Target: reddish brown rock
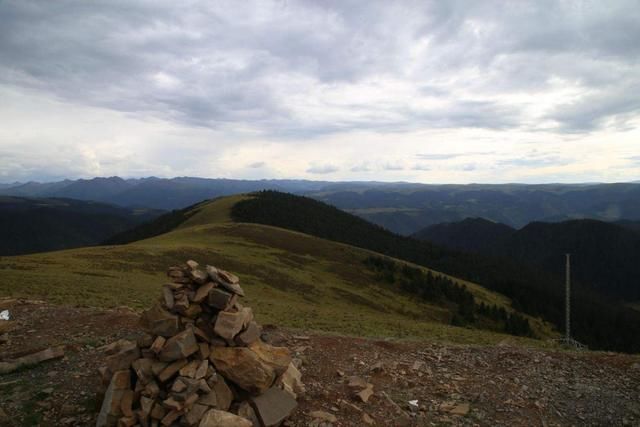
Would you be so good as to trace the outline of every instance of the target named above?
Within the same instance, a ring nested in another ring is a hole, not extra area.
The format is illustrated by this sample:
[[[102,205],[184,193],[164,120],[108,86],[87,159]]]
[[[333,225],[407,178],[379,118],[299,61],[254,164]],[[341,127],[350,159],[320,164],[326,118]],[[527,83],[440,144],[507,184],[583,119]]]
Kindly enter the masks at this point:
[[[266,363],[253,351],[248,348],[242,347],[215,347],[211,349],[210,359],[215,367],[220,373],[243,389],[251,393],[261,393],[270,388],[274,381],[276,376],[272,367]]]
[[[239,311],[237,312],[220,312],[217,317],[214,329],[215,333],[226,340],[233,341],[234,337],[243,329],[247,313],[244,311]]]
[[[252,423],[246,419],[231,413],[214,409],[211,409],[205,413],[198,427],[252,427]]]
[[[113,375],[104,397],[102,405],[96,423],[96,427],[102,427],[115,426],[118,420],[122,415],[121,402],[125,393],[131,388],[130,377],[130,373],[128,369],[115,372]]]
[[[272,368],[277,376],[282,375],[288,368],[291,361],[291,355],[289,349],[285,347],[275,347],[260,341],[257,341],[249,347],[263,362]]]

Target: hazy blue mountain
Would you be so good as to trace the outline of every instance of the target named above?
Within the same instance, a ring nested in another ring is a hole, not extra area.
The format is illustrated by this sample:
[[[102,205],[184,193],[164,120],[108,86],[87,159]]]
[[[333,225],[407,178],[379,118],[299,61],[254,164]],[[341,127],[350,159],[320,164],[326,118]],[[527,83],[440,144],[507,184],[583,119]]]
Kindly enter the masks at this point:
[[[152,219],[163,212],[149,209],[131,209],[90,201],[55,198],[23,198],[8,196],[0,196],[0,255],[15,255],[78,247],[97,244],[109,237]]]
[[[50,183],[29,183],[0,188],[0,194],[31,197],[69,197],[84,200],[95,200],[127,207],[138,206],[169,210],[182,208],[204,200],[226,195],[270,189],[312,197],[357,215],[399,234],[410,235],[428,226],[445,222],[454,222],[469,218],[482,218],[518,229],[533,221],[559,221],[588,218],[606,221],[629,220],[640,220],[640,183],[608,184],[558,184],[536,185],[513,184],[495,185],[474,184],[466,185],[431,185],[411,183],[349,182],[337,182],[294,180],[242,180],[183,177],[168,179],[160,178],[124,179],[112,177]]]
[[[392,186],[358,189],[338,186],[331,190],[309,195],[358,215],[400,234],[411,234],[428,226],[444,222],[455,222],[471,217],[477,217],[519,228],[533,221],[557,221],[580,218],[588,218],[610,221],[625,219],[640,219],[640,184],[611,184],[565,185],[561,184],[535,185],[508,184],[504,185],[424,185],[419,187],[397,184]]]
[[[150,208],[167,210],[183,208],[206,199],[227,195],[270,189],[299,193],[319,191],[326,186],[328,182],[300,180],[252,180],[210,179],[187,177],[180,177],[169,179],[158,178],[124,179],[117,177],[97,178],[87,180],[63,181],[52,183],[36,183],[14,184],[7,187],[0,187],[0,194],[24,197],[60,197],[105,202],[127,207],[141,206]]]

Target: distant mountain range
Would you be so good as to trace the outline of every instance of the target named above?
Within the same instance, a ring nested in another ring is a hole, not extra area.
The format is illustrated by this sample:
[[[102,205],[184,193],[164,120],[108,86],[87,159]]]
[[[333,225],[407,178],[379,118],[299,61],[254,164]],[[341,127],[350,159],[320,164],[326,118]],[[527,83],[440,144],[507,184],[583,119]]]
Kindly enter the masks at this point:
[[[627,301],[640,301],[640,222],[624,221],[617,223],[610,223],[594,220],[574,220],[555,223],[533,222],[519,230],[483,219],[475,218],[453,223],[447,223],[430,226],[416,233],[413,237],[454,249],[510,259],[516,262],[541,268],[553,275],[558,283],[562,283],[564,272],[564,253],[572,253],[572,276],[576,282],[601,294]]]
[[[57,198],[28,198],[5,196],[0,196],[0,255],[15,255],[94,245],[111,236],[154,218],[164,212],[158,210],[125,208],[96,202]]]
[[[357,215],[399,234],[410,235],[430,225],[458,221],[471,217],[478,217],[520,228],[534,221],[558,222],[573,219],[591,218],[605,221],[640,220],[640,183],[602,184],[558,184],[536,185],[513,184],[495,185],[474,184],[466,185],[433,185],[408,183],[354,182],[338,182],[295,180],[251,180],[211,179],[183,177],[169,179],[159,178],[124,179],[117,177],[83,180],[68,180],[51,183],[17,183],[0,185],[0,194],[24,197],[61,197],[104,202],[126,207],[143,207],[168,210],[180,209],[204,200],[226,195],[270,189],[312,197]]]
[[[0,194],[27,197],[57,197],[96,201],[114,204],[126,207],[142,207],[167,210],[180,209],[204,200],[226,195],[249,192],[265,189],[277,189],[296,193],[319,190],[331,183],[299,180],[253,180],[211,179],[184,177],[168,179],[157,178],[125,179],[117,177],[68,180],[51,183],[16,183],[4,188],[0,187]]]

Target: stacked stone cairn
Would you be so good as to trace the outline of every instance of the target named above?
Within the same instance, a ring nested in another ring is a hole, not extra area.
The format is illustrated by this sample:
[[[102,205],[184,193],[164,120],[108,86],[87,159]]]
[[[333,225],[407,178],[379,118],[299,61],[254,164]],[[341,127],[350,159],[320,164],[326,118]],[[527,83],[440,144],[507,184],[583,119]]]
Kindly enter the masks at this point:
[[[142,315],[141,322],[147,333],[135,342],[121,340],[105,346],[107,364],[99,369],[102,381],[102,404],[96,426],[141,427],[179,426],[224,427],[278,426],[287,418],[297,406],[296,397],[304,391],[300,372],[294,365],[288,348],[271,346],[263,341],[261,328],[254,319],[251,308],[242,306],[239,299],[245,295],[237,276],[212,266],[201,268],[197,262],[190,260],[184,265],[168,269],[169,283],[163,286],[160,301]]]

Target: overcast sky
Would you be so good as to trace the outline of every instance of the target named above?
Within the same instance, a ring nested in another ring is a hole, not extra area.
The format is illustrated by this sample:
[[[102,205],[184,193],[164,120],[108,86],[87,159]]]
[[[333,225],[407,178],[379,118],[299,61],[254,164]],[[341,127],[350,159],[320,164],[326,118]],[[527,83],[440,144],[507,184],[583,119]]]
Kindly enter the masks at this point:
[[[105,176],[190,176],[244,178],[289,178],[433,182],[437,183],[626,181],[640,179],[640,4],[636,1],[371,1],[127,1],[2,0],[0,6],[0,182]]]

